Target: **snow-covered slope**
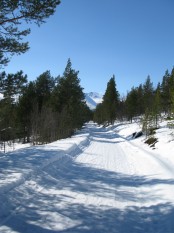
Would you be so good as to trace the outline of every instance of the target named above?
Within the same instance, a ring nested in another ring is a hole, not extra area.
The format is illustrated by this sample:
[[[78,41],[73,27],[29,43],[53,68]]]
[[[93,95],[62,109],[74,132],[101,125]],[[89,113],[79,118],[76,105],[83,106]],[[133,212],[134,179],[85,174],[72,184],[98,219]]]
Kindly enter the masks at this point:
[[[100,94],[95,92],[91,92],[89,93],[85,93],[85,99],[88,106],[91,110],[95,109],[97,105],[98,104],[102,102],[102,98],[103,98],[102,94]]]
[[[132,139],[132,134],[136,131],[140,131],[140,125],[136,123],[123,122],[107,128],[99,127],[95,124],[90,122],[80,131],[73,137],[55,142],[47,145],[28,148],[9,153],[0,156],[0,232],[5,233],[30,233],[34,232],[51,233],[57,232],[68,233],[143,233],[174,233],[174,141],[173,130],[167,128],[166,122],[162,123],[160,128],[155,135],[158,139],[154,150],[144,143],[145,136],[136,139]]]

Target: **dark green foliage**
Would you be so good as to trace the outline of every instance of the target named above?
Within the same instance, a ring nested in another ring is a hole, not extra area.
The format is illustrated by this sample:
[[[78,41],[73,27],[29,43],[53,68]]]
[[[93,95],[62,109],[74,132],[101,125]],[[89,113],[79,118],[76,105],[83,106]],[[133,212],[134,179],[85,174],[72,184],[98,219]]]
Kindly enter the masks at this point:
[[[148,76],[143,86],[143,103],[144,111],[146,111],[146,109],[152,109],[152,107],[153,101],[152,101],[154,96],[154,92],[153,83],[151,81],[150,76]]]
[[[114,74],[113,77],[109,80],[105,93],[103,97],[103,102],[99,105],[97,107],[94,113],[94,120],[98,123],[100,124],[106,122],[109,124],[113,124],[113,123],[117,116],[118,109],[119,103],[119,94],[116,88],[115,78]]]
[[[161,101],[160,86],[158,85],[154,95],[153,104],[152,113],[154,118],[155,124],[154,124],[156,128],[158,127],[159,119],[161,115],[162,109]]]
[[[17,122],[19,126],[19,130],[21,133],[21,137],[23,137],[24,141],[24,143],[30,141],[31,129],[31,117],[32,113],[36,107],[37,105],[37,99],[36,88],[34,82],[29,82],[22,94],[19,98],[19,100],[17,103]]]
[[[72,69],[72,65],[70,59],[69,59],[66,67],[62,77],[59,77],[57,85],[54,90],[53,93],[52,98],[53,108],[58,112],[63,115],[62,120],[63,120],[61,124],[66,132],[67,132],[67,136],[71,135],[73,133],[74,129],[79,128],[82,126],[86,119],[85,118],[87,113],[88,119],[89,117],[89,112],[90,112],[84,101],[84,96],[83,89],[80,85],[80,81],[78,77],[79,72]],[[66,129],[68,128],[69,130]]]
[[[125,98],[119,99],[119,94],[116,88],[115,78],[114,74],[107,84],[106,92],[103,97],[103,102],[97,106],[93,114],[85,103],[83,89],[80,85],[80,80],[78,77],[79,72],[74,70],[69,58],[63,75],[53,78],[49,71],[44,72],[34,81],[27,83],[27,76],[21,71],[14,74],[7,74],[3,71],[0,75],[0,92],[5,97],[0,100],[0,142],[12,141],[17,138],[23,140],[23,142],[33,142],[33,144],[40,144],[51,142],[55,140],[71,136],[76,130],[81,128],[83,124],[93,118],[95,122],[105,125],[113,124],[116,119],[127,119],[131,120],[142,115],[142,130],[146,136],[153,135],[158,127],[158,123],[162,113],[164,112],[168,115],[166,117],[173,120],[174,112],[174,68],[170,75],[168,70],[163,78],[162,84],[158,83],[157,88],[154,88],[149,75],[144,84],[140,84],[139,87],[133,87]],[[173,128],[173,122],[168,126]]]
[[[53,98],[56,98],[55,104],[55,108],[59,111],[62,111],[65,106],[69,106],[73,104],[77,104],[81,103],[84,99],[84,96],[83,89],[80,85],[80,81],[78,77],[78,73],[80,72],[73,70],[72,67],[70,59],[69,59],[66,66],[63,76],[58,78],[58,83],[53,93]]]
[[[55,84],[55,79],[51,76],[50,71],[46,71],[38,77],[34,83],[35,85],[36,99],[38,106],[39,109],[37,110],[41,111],[43,104],[46,105],[46,104],[48,105],[50,100],[51,94],[54,88]]]
[[[16,54],[24,53],[29,49],[28,42],[22,42],[22,39],[30,33],[30,29],[28,28],[23,30],[20,26],[22,24],[31,23],[33,22],[39,25],[45,22],[45,21],[50,15],[54,14],[55,10],[57,6],[61,2],[58,0],[20,0],[0,0],[0,65],[6,65],[9,61],[9,56]]]
[[[20,139],[24,142],[31,142],[34,144],[41,144],[51,142],[61,138],[65,138],[72,135],[77,129],[81,128],[84,123],[92,119],[92,113],[85,103],[83,89],[80,85],[80,81],[78,77],[78,72],[72,69],[71,61],[69,59],[62,77],[53,78],[48,70],[43,73],[34,81],[27,83],[27,78],[22,71],[12,74],[1,73],[0,78],[0,93],[3,93],[4,98],[0,100],[0,141],[3,142],[16,139],[16,138]]]
[[[119,95],[116,89],[115,77],[113,74],[113,76],[109,81],[107,85],[107,88],[103,98],[103,102],[105,115],[106,121],[108,121],[108,123],[112,124],[116,118],[117,107],[118,105],[119,99]]]
[[[18,133],[17,120],[16,122],[17,116],[17,110],[16,106],[17,100],[24,90],[27,82],[27,77],[25,74],[24,76],[22,71],[21,71],[14,74],[9,74],[7,75],[4,71],[0,76],[0,93],[3,94],[4,98],[0,100],[0,136],[2,141],[12,140],[13,139],[17,136],[19,132]]]
[[[105,120],[104,107],[102,103],[98,104],[95,110],[94,115],[94,121],[98,123],[99,125],[103,123],[104,123]]]
[[[22,74],[24,73],[21,71],[20,71],[15,74],[8,74],[7,76],[5,72],[4,72],[0,74],[0,93],[3,94],[4,98],[4,102],[5,101],[12,103],[14,102],[15,98],[23,92],[23,88],[24,89],[27,82],[27,76]]]
[[[166,71],[161,84],[159,82],[155,90],[149,76],[147,78],[144,84],[139,86],[139,88],[134,88],[134,86],[130,92],[128,92],[127,97],[125,102],[126,108],[126,117],[130,120],[135,117],[141,115],[143,115],[142,124],[143,130],[147,136],[148,135],[149,135],[151,128],[158,128],[159,124],[159,120],[161,116],[161,113],[164,113],[168,115],[168,117],[172,116],[174,113],[174,68],[171,73],[171,74],[167,71]]]
[[[133,117],[137,116],[139,114],[138,109],[139,97],[138,92],[138,88],[134,88],[134,86],[128,94],[127,93],[126,103],[126,107],[128,119],[132,121],[130,122],[132,122]]]
[[[168,69],[165,73],[165,75],[163,77],[161,85],[161,95],[162,105],[162,109],[165,113],[169,113],[170,109],[170,87],[171,89],[170,84],[170,75]]]

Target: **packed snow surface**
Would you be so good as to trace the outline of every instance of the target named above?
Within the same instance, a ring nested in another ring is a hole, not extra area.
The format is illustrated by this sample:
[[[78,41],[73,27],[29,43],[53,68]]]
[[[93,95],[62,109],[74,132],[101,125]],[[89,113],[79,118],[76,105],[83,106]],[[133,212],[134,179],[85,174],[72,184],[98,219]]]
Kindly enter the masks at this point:
[[[71,138],[54,142],[48,145],[25,148],[4,154],[0,153],[0,233],[52,233],[56,232],[67,233],[174,233],[174,140],[173,131],[168,129],[165,124],[157,132],[158,142],[153,149],[144,143],[144,136],[133,140],[131,136],[135,131],[140,131],[140,126],[136,123],[132,124],[128,123],[117,124],[111,127],[106,128],[100,127],[91,122],[87,124],[81,131]]]

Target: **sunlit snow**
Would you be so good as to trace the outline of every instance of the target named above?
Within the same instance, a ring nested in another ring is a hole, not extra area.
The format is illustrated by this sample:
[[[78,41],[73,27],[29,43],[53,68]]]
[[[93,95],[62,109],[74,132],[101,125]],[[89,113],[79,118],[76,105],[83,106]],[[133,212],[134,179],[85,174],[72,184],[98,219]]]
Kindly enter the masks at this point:
[[[49,233],[53,232],[70,233],[122,233],[155,233],[162,232],[174,233],[174,227],[174,130],[167,127],[167,122],[163,121],[161,124],[161,128],[156,131],[156,136],[158,140],[153,149],[144,143],[145,136],[136,139],[132,139],[132,134],[140,129],[140,124],[137,122],[132,123],[127,122],[117,123],[113,126],[106,128],[100,127],[92,122],[85,125],[85,127],[74,136],[70,138],[58,141],[45,145],[19,149],[15,144],[15,150],[4,154],[0,153],[0,232],[5,233]]]

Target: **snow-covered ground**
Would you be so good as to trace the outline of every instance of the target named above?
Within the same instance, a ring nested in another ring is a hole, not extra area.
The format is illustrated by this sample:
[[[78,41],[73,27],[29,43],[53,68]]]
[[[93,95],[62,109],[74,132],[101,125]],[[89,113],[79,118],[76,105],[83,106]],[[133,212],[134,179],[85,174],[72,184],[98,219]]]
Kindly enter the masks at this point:
[[[68,233],[107,233],[174,233],[174,138],[172,129],[168,129],[165,122],[162,123],[160,128],[155,135],[158,139],[154,150],[144,143],[145,136],[136,139],[132,139],[132,133],[141,129],[138,123],[119,123],[114,126],[106,128],[99,127],[92,122],[87,124],[84,128],[73,137],[42,146],[25,148],[4,154],[0,154],[0,233],[51,233],[55,232]]]

